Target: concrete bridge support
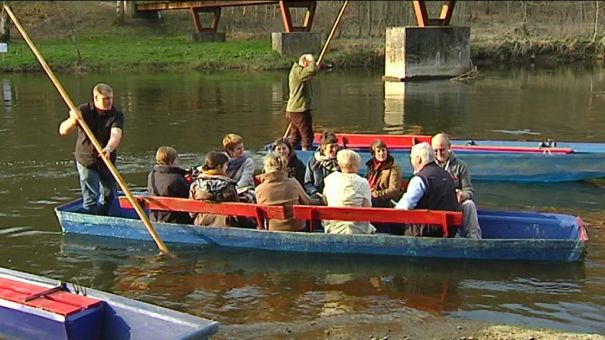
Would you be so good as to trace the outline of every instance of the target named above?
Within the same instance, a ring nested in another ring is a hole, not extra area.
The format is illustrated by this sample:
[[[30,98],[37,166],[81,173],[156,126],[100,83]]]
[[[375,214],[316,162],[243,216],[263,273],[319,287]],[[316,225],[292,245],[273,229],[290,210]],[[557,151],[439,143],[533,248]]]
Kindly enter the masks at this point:
[[[385,81],[401,81],[415,79],[448,78],[460,75],[470,70],[471,63],[470,56],[470,28],[454,26],[430,26],[426,27],[397,27],[387,28],[386,34],[385,67]]]
[[[272,49],[280,54],[280,56],[290,57],[299,56],[306,53],[311,53],[317,58],[321,50],[321,44],[322,34],[315,32],[272,32]]]

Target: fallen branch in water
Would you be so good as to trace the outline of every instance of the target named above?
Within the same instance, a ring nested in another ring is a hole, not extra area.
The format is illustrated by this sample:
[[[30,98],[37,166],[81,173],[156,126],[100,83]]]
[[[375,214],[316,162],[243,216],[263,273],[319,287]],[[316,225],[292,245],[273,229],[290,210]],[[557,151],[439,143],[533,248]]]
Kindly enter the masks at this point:
[[[468,71],[458,76],[454,77],[449,80],[453,81],[468,82],[470,81],[475,80],[482,78],[482,76],[478,70],[477,66],[471,64],[471,69]]]

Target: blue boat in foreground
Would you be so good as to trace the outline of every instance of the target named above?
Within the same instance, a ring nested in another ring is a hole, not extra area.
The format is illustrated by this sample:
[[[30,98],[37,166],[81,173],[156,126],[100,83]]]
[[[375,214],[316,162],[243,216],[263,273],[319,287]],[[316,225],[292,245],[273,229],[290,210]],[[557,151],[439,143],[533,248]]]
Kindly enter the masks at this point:
[[[199,226],[165,223],[154,223],[154,227],[162,240],[167,243],[262,249],[277,251],[348,254],[364,254],[415,257],[465,259],[578,262],[583,260],[588,239],[582,220],[578,217],[560,214],[532,212],[479,211],[479,219],[484,239],[409,237],[378,233],[371,235],[338,235],[319,232],[283,232],[254,229]],[[120,204],[116,204],[108,216],[97,216],[80,213],[81,199],[59,206],[55,210],[63,232],[69,234],[78,234],[146,241],[153,241],[143,224],[138,218],[123,197]],[[420,210],[407,211],[383,208],[345,208],[302,206],[293,206],[293,218],[308,220],[312,219],[369,220],[373,222],[420,223],[439,224],[446,228],[461,224],[461,213]],[[263,225],[263,218],[284,218],[284,207],[236,203],[211,204],[187,199],[139,196],[141,202],[146,210],[194,211],[254,217]]]
[[[473,180],[480,181],[499,181],[532,182],[546,183],[591,180],[605,178],[605,143],[584,143],[564,142],[545,144],[537,142],[515,141],[499,141],[479,140],[475,141],[461,140],[452,140],[452,149],[461,159],[467,163]],[[402,170],[404,176],[408,177],[412,175],[412,170],[409,160],[409,151],[412,145],[421,142],[430,142],[430,136],[422,135],[391,135],[369,134],[336,134],[343,146],[359,151],[364,163],[371,158],[369,147],[374,140],[379,139],[384,140]],[[296,152],[300,159],[305,162],[312,157],[312,151],[300,151]],[[316,143],[319,139],[319,135],[315,135]]]
[[[218,322],[205,319],[100,291],[54,280],[47,278],[0,267],[0,338],[35,339],[109,339],[113,340],[128,339],[207,339],[218,330]]]

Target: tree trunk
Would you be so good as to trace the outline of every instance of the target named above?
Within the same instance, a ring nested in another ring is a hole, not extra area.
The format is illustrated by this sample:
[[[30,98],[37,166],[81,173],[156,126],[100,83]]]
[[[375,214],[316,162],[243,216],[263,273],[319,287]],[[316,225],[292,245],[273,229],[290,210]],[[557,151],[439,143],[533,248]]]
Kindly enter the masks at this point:
[[[9,42],[10,38],[10,20],[7,13],[3,10],[2,10],[0,14],[0,42]]]
[[[599,1],[595,1],[595,6],[594,23],[593,36],[592,41],[595,42],[598,34],[599,13]]]
[[[124,22],[124,4],[122,0],[117,0],[116,3],[116,16],[115,23],[118,25],[122,25]]]

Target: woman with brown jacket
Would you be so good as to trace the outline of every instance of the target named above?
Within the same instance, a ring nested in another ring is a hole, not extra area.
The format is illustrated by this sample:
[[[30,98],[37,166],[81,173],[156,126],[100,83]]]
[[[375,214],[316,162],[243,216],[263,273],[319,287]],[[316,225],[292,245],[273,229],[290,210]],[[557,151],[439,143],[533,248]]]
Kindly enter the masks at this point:
[[[288,177],[287,170],[288,160],[284,157],[269,153],[263,160],[264,174],[260,176],[262,183],[257,186],[255,190],[258,204],[273,206],[284,206],[287,219],[275,219],[269,220],[267,226],[269,230],[284,231],[305,231],[306,227],[304,220],[297,220],[293,218],[292,205],[303,205],[318,204],[307,195],[299,182],[294,178]]]
[[[376,140],[371,145],[371,153],[373,157],[366,163],[367,169],[366,176],[370,186],[372,197],[372,207],[392,207],[391,200],[398,201],[402,195],[401,184],[401,171],[399,166],[395,163],[394,159],[389,153],[386,144],[380,140]]]

